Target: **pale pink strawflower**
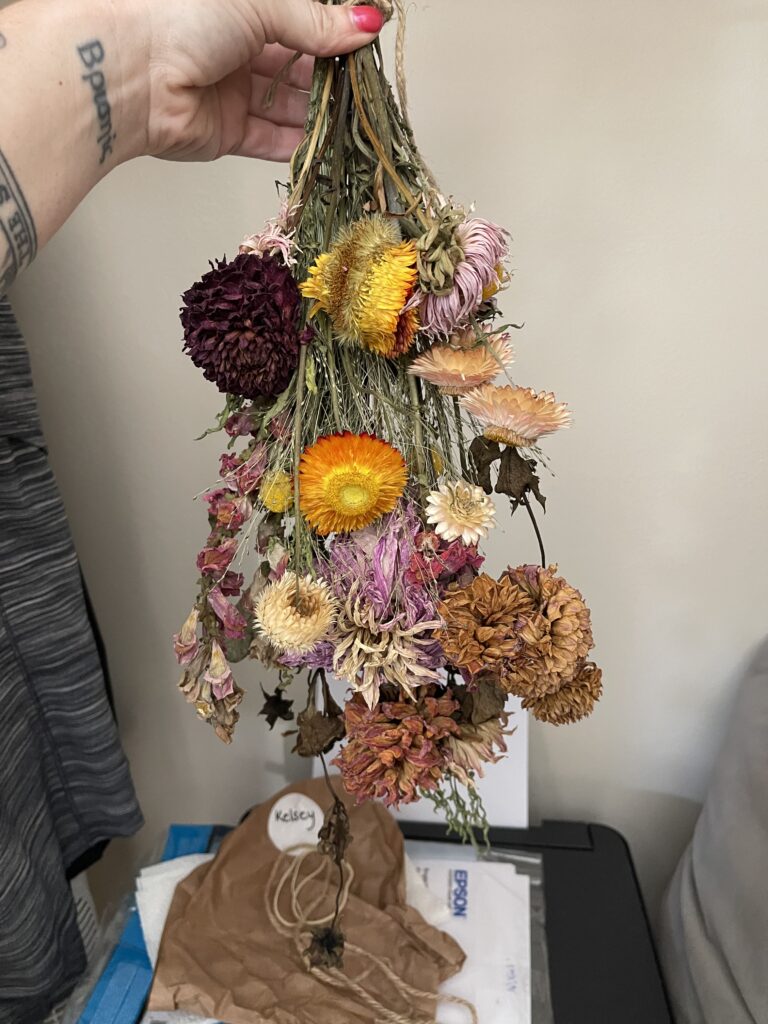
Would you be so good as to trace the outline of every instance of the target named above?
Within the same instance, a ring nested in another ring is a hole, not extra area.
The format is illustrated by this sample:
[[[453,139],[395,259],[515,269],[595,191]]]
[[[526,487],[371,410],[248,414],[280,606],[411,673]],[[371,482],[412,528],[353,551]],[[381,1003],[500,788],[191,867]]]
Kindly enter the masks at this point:
[[[504,262],[509,254],[505,231],[499,226],[481,218],[469,218],[456,228],[457,239],[464,252],[464,259],[457,264],[454,272],[453,287],[447,295],[426,294],[419,308],[420,328],[427,333],[447,337],[468,324],[473,313],[502,286],[505,277]]]
[[[570,412],[567,405],[556,401],[554,394],[546,392],[537,393],[529,388],[488,384],[476,389],[462,397],[460,401],[463,409],[483,425],[485,437],[498,443],[520,447],[531,447],[540,438],[570,425]]]

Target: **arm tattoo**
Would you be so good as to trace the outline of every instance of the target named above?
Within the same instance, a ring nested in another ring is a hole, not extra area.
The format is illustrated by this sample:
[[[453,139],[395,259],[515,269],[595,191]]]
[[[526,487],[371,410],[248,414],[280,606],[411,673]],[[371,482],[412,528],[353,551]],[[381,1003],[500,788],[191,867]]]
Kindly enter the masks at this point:
[[[33,219],[23,193],[2,151],[0,151],[0,295],[4,294],[19,272],[33,260],[37,251],[37,237]]]
[[[105,58],[104,48],[100,40],[94,39],[78,47],[77,51],[86,73],[81,76],[83,81],[90,85],[97,118],[98,133],[97,144],[100,150],[99,164],[104,163],[108,155],[113,153],[113,144],[116,139],[116,135],[113,130],[112,111],[107,95],[107,86],[105,74],[100,68]]]

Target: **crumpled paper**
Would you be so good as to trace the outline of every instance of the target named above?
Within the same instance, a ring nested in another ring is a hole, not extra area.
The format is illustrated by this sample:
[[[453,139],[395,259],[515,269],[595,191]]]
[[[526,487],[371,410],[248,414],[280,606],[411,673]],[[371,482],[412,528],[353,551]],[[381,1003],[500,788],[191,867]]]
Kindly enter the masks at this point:
[[[252,1024],[259,1020],[288,1024],[375,1024],[377,1014],[352,993],[331,985],[305,967],[292,939],[278,934],[267,916],[265,898],[267,884],[279,852],[267,834],[271,807],[287,792],[302,792],[326,811],[332,801],[324,780],[315,779],[292,785],[254,810],[242,824],[225,839],[215,860],[198,868],[177,887],[164,932],[149,1007],[153,1010],[182,1009],[231,1024]],[[406,904],[403,838],[394,819],[379,803],[369,802],[356,808],[336,778],[333,785],[349,811],[353,839],[346,856],[355,873],[341,925],[350,946],[361,947],[413,988],[434,994],[442,982],[460,970],[465,956],[455,940],[427,923],[418,912]],[[396,1013],[434,1018],[435,1002],[403,995],[371,960],[346,949],[343,972],[363,986],[373,998]],[[326,906],[332,906],[335,888],[328,887]]]

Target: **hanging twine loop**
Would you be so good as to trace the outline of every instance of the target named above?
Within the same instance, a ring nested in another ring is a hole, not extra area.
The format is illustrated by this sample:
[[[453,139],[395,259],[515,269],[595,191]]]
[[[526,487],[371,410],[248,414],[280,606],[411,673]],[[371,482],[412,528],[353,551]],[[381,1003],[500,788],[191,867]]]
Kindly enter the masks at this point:
[[[331,862],[313,846],[302,844],[285,850],[275,861],[265,891],[265,908],[269,921],[277,933],[293,942],[298,955],[306,965],[307,941],[316,930],[331,923],[338,911],[347,905],[355,871],[345,859],[342,863],[344,882],[337,908],[323,913],[322,906],[329,904],[331,885]],[[350,942],[346,942],[344,949],[367,963],[358,981],[336,966],[308,966],[309,972],[325,983],[356,998],[372,1012],[376,1021],[382,1024],[434,1024],[434,1014],[429,1017],[411,1010],[404,1014],[385,1006],[367,991],[362,982],[374,968],[381,971],[407,1006],[414,1001],[431,1003],[436,1006],[442,1003],[449,1003],[465,1009],[472,1024],[480,1024],[473,1003],[456,996],[422,991],[411,986],[395,973],[385,960]],[[312,868],[309,860],[320,860]]]

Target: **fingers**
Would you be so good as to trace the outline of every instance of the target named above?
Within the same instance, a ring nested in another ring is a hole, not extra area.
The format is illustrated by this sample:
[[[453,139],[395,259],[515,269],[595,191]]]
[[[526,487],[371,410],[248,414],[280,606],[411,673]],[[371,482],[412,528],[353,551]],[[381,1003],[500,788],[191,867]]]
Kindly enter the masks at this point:
[[[276,124],[259,117],[249,116],[244,139],[239,148],[232,152],[236,155],[279,162],[288,162],[294,151],[304,137],[304,129]]]
[[[254,74],[251,76],[252,86],[249,114],[276,124],[291,127],[302,127],[306,121],[309,98],[308,93],[282,83],[277,86],[272,104],[268,108],[264,107],[265,98],[273,82],[272,78]]]
[[[331,56],[352,51],[372,41],[383,26],[383,17],[377,8],[369,6],[329,6],[309,0],[254,0],[255,13],[261,22],[267,42],[278,43],[292,50],[317,56]]]
[[[294,56],[296,52],[276,43],[265,47],[262,53],[251,62],[251,69],[254,73],[272,78],[281,71]],[[283,80],[287,84],[306,91],[310,91],[314,66],[314,57],[307,55],[303,55],[291,65]]]

